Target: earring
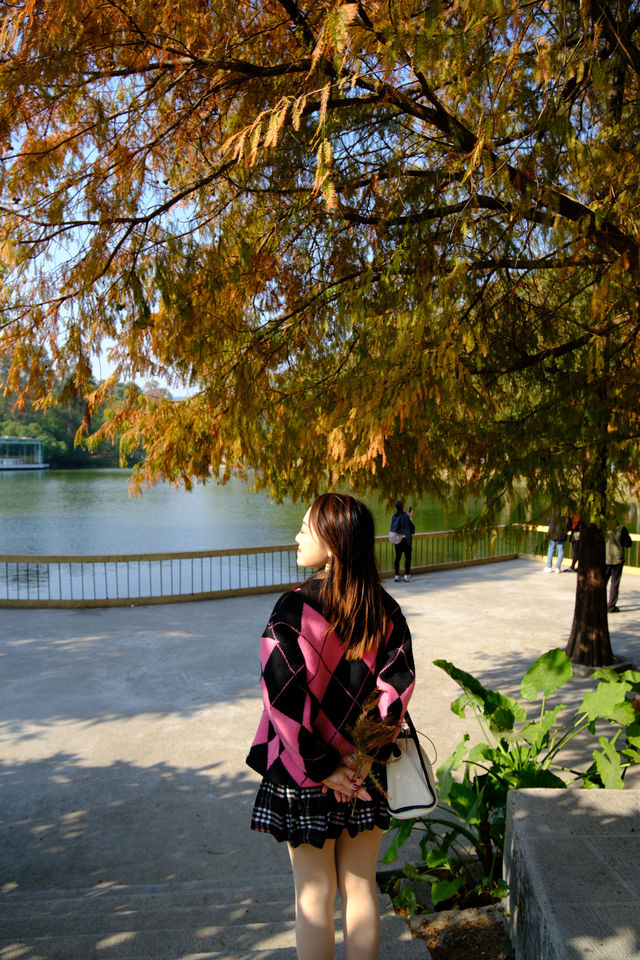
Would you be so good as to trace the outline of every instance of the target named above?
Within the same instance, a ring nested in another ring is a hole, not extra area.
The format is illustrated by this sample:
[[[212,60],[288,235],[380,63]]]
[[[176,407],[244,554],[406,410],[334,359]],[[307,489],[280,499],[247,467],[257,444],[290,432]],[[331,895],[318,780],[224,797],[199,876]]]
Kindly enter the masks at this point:
[[[331,569],[332,555],[333,554],[329,553],[328,556],[324,569],[326,573],[329,573]]]

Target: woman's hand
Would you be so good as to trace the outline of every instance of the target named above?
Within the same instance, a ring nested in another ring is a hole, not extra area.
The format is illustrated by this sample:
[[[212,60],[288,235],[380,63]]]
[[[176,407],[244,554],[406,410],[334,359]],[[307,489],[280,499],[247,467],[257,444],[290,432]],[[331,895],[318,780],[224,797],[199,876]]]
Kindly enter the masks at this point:
[[[350,768],[356,775],[359,781],[364,781],[368,775],[372,765],[372,759],[367,759],[358,765],[356,755],[354,754],[343,755],[340,762]]]
[[[359,799],[371,802],[372,798],[362,784],[371,766],[370,762],[365,765],[366,769],[355,769],[355,759],[354,755],[343,756],[339,765],[333,773],[323,781],[323,792],[325,793],[332,789],[338,802],[347,802]]]

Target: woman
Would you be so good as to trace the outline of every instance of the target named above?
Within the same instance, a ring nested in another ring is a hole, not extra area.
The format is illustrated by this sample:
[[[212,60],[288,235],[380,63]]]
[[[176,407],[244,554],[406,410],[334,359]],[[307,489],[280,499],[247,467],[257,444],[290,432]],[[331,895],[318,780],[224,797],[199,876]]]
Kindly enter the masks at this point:
[[[251,828],[287,842],[293,869],[296,901],[296,941],[299,960],[330,960],[334,953],[333,905],[337,888],[342,902],[345,953],[347,960],[373,960],[377,956],[380,923],[375,875],[381,838],[390,821],[384,798],[370,777],[371,760],[356,755],[352,736],[359,716],[371,709],[371,720],[387,719],[386,737],[376,759],[388,756],[415,683],[410,633],[398,605],[381,587],[375,557],[373,516],[363,503],[348,495],[325,494],[317,499],[305,516],[296,539],[298,566],[321,570],[301,587],[282,596],[273,611],[261,644],[263,716],[246,762],[263,776],[254,807]]]

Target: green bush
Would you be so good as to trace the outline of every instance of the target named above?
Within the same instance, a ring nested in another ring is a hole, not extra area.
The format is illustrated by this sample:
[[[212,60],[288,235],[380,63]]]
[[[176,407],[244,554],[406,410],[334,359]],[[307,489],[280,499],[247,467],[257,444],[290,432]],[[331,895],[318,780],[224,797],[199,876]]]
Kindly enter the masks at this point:
[[[521,682],[521,698],[529,703],[540,700],[538,717],[531,720],[521,702],[485,687],[477,679],[442,659],[433,662],[459,684],[463,691],[450,707],[461,718],[471,709],[482,731],[482,741],[471,747],[466,733],[453,753],[438,770],[439,802],[435,816],[391,823],[391,843],[383,862],[394,863],[403,844],[418,830],[422,865],[404,865],[404,882],[394,897],[396,904],[413,913],[417,905],[410,881],[429,882],[434,906],[488,903],[506,894],[502,873],[507,794],[511,788],[564,788],[573,784],[589,788],[622,789],[625,768],[640,762],[640,728],[629,695],[640,692],[640,672],[630,671],[620,674],[606,668],[593,674],[598,686],[586,693],[578,709],[566,718],[566,705],[548,706],[547,700],[572,678],[573,666],[563,651],[556,648],[540,657],[527,671]],[[581,770],[562,763],[568,746],[581,734],[593,737],[592,757]]]

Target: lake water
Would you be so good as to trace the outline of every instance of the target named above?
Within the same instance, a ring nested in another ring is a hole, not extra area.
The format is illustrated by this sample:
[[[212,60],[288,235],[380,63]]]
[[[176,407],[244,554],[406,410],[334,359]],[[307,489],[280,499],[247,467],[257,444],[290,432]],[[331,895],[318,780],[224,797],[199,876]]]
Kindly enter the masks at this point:
[[[128,494],[128,470],[72,470],[33,472],[0,472],[0,554],[60,555],[117,554],[222,549],[292,543],[307,505],[272,502],[266,493],[253,493],[240,480],[232,480],[225,486],[212,482],[195,487],[191,492],[164,483],[147,490],[136,498]],[[441,506],[425,499],[416,505],[414,518],[418,532],[445,529],[456,522],[456,517],[445,519]],[[376,519],[377,534],[386,534],[392,513],[374,499],[368,501]]]

